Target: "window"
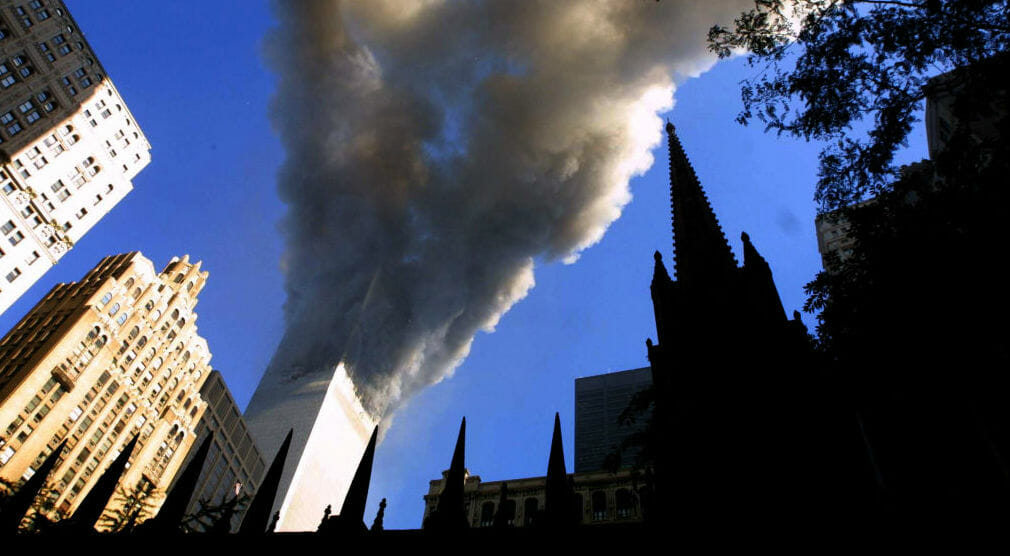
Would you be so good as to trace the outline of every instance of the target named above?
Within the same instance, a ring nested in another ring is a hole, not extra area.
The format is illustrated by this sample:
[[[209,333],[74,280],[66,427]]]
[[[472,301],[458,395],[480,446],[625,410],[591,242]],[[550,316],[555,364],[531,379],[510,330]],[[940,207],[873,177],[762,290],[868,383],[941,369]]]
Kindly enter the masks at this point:
[[[18,122],[14,122],[14,123],[7,127],[8,135],[12,136],[18,134],[23,130],[22,126]]]
[[[13,75],[8,75],[0,79],[0,83],[4,88],[8,88],[17,82]]]
[[[36,251],[32,251],[32,253],[26,258],[26,262],[29,266],[30,265],[37,261],[40,257],[39,253]]]
[[[25,238],[24,234],[20,231],[16,231],[8,237],[9,241],[12,245],[16,245],[21,242]]]
[[[22,113],[26,113],[33,109],[34,107],[33,103],[29,100],[17,106]]]
[[[37,121],[42,118],[41,117],[36,110],[32,112],[26,116],[26,120],[28,124],[31,124]]]
[[[607,517],[606,493],[602,491],[597,491],[592,494],[592,504],[593,520],[598,521],[605,520]]]
[[[12,112],[8,112],[0,116],[0,124],[7,125],[15,120],[14,116]]]
[[[108,292],[101,298],[100,303],[103,307],[108,304],[112,297],[112,292]]]
[[[10,220],[1,226],[0,225],[0,229],[4,234],[8,234],[16,228],[15,224]]]
[[[116,302],[110,309],[108,313],[109,316],[113,316],[119,311],[121,307],[120,303]]]
[[[116,321],[119,325],[123,325],[127,319],[129,315],[129,313],[127,312],[123,312],[116,320]]]
[[[86,208],[82,208],[76,213],[75,214],[76,218],[79,220],[83,219],[88,213],[87,209]]]
[[[17,279],[22,273],[18,268],[14,268],[11,272],[9,272],[6,276],[7,281],[11,283]]]

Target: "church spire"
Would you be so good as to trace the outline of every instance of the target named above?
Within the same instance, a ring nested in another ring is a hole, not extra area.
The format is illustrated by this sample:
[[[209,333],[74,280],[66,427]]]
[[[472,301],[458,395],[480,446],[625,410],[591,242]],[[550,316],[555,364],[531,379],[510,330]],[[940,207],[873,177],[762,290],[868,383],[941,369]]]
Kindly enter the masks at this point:
[[[667,122],[666,129],[668,136],[674,244],[675,249],[674,268],[678,282],[693,283],[712,280],[720,281],[736,270],[736,261],[709,202],[676,134],[672,123]]]

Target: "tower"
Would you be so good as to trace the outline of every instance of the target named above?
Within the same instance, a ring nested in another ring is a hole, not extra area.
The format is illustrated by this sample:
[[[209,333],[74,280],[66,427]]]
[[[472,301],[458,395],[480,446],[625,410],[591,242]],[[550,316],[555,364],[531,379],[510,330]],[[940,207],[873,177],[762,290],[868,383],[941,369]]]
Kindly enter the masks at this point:
[[[150,162],[149,143],[63,2],[59,0],[12,1],[0,0],[0,236],[0,313],[6,309],[69,250],[74,244],[132,189],[132,179]]]
[[[275,356],[256,389],[244,415],[250,433],[263,454],[272,454],[276,452],[290,429],[294,431],[271,515],[279,510],[280,516],[276,526],[277,531],[314,531],[319,523],[319,517],[326,506],[340,507],[373,429],[378,423],[362,406],[342,363],[331,369],[318,369],[305,373],[294,372],[283,363],[284,357],[280,353]],[[298,330],[289,330],[286,334],[297,334]]]
[[[673,278],[657,251],[651,288],[659,343],[647,342],[656,394],[655,418],[660,422],[652,439],[656,461],[658,499],[674,500],[682,515],[697,518],[711,514],[755,510],[759,505],[790,504],[788,490],[805,471],[796,472],[798,447],[795,443],[802,435],[797,423],[803,419],[808,404],[796,397],[811,394],[806,365],[807,343],[805,329],[797,317],[787,320],[768,265],[745,232],[742,236],[744,261],[739,267],[698,178],[689,161],[672,124],[667,124],[674,245]]]
[[[62,457],[50,476],[55,512],[65,516],[74,510],[129,439],[139,434],[137,447],[120,485],[131,490],[145,482],[162,491],[168,486],[194,440],[194,430],[207,405],[198,392],[210,373],[208,344],[197,332],[194,306],[209,274],[187,258],[173,258],[160,273],[138,252],[106,257],[79,282],[56,285],[0,342],[0,444],[0,478],[14,482],[31,477],[50,452],[66,441]]]

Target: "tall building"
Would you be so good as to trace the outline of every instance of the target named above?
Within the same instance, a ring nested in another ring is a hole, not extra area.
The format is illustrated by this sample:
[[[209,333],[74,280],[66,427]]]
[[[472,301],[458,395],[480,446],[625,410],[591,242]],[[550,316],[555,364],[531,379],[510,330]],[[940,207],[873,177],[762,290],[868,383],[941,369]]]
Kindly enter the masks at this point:
[[[208,406],[195,428],[196,439],[194,444],[199,446],[207,435],[213,431],[214,437],[186,514],[195,515],[202,509],[202,502],[211,506],[218,506],[236,496],[244,495],[251,498],[256,492],[265,468],[263,457],[249,434],[246,424],[220,372],[213,369],[200,390],[200,396]],[[232,515],[233,531],[237,528],[244,514],[245,506]]]
[[[261,380],[245,412],[245,418],[254,439],[265,458],[273,459],[289,429],[293,429],[292,440],[272,511],[280,511],[280,516],[276,526],[277,531],[315,531],[326,506],[340,507],[376,422],[361,405],[350,379],[341,363],[331,370],[297,374],[278,364],[276,356]]]
[[[5,310],[68,251],[74,244],[132,189],[132,180],[150,161],[150,145],[62,0],[0,0],[0,235],[0,313]]]
[[[14,482],[30,477],[48,454],[66,439],[63,455],[49,477],[55,511],[64,516],[72,513],[107,466],[135,433],[141,436],[120,485],[133,489],[147,482],[164,492],[194,441],[197,425],[207,406],[199,390],[210,374],[208,343],[197,333],[195,304],[209,274],[187,258],[173,258],[160,273],[138,252],[106,257],[79,282],[56,285],[0,342],[0,446],[0,478]]]
[[[651,414],[635,414],[635,424],[621,425],[618,418],[628,409],[636,394],[648,389],[652,384],[651,367],[635,369],[575,379],[575,442],[574,469],[576,473],[606,470],[606,460],[630,435],[643,430]],[[619,469],[633,466],[639,449],[630,447],[622,451]]]

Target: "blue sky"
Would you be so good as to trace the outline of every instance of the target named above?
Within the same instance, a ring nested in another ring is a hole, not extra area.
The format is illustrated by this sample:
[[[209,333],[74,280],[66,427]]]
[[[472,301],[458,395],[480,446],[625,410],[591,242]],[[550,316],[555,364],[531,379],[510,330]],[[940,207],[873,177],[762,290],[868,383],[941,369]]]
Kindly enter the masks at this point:
[[[282,333],[283,278],[279,266],[283,246],[276,224],[286,209],[275,192],[275,173],[284,156],[266,115],[275,80],[260,58],[262,37],[273,23],[267,3],[248,0],[205,3],[67,0],[68,6],[153,146],[151,164],[135,179],[135,189],[84,237],[64,259],[0,317],[0,329],[9,330],[55,283],[77,280],[106,255],[139,249],[160,268],[173,256],[188,253],[211,273],[197,306],[199,331],[210,343],[213,366],[222,372],[240,408],[246,405]],[[503,318],[493,334],[478,334],[469,357],[452,377],[416,396],[396,417],[376,456],[367,520],[370,524],[380,498],[387,497],[387,528],[419,527],[428,483],[448,465],[460,418],[467,416],[467,467],[488,481],[544,474],[555,410],[561,413],[568,467],[572,466],[574,378],[645,366],[645,338],[656,336],[649,293],[653,251],[659,249],[668,261],[672,250],[665,145],[659,146],[653,168],[630,184],[634,198],[600,243],[585,251],[575,264],[537,264],[536,287]],[[738,82],[757,73],[740,60],[723,62],[699,78],[682,81],[670,115],[738,257],[740,231],[746,231],[771,265],[786,311],[803,306],[802,286],[821,268],[813,226],[815,207],[812,201],[818,146],[765,134],[759,124],[744,128],[733,121],[740,107]],[[903,160],[925,158],[924,129],[915,130]]]

